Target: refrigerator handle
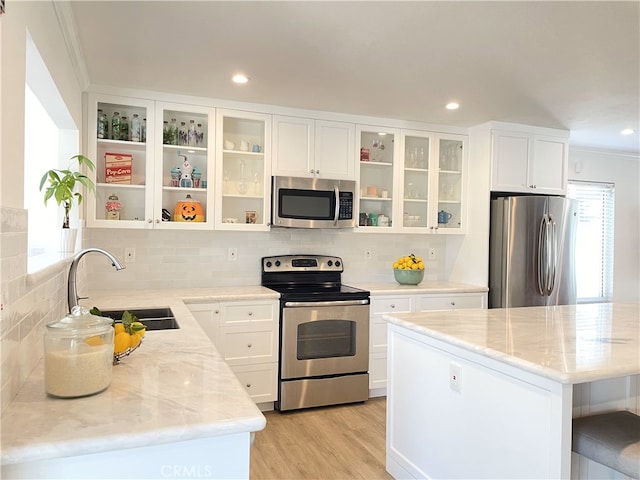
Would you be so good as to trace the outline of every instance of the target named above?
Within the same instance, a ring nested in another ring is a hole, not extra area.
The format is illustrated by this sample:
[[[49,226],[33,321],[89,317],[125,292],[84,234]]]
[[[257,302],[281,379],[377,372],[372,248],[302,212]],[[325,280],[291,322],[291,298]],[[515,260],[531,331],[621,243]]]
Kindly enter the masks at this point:
[[[550,217],[549,221],[551,229],[550,242],[551,240],[551,250],[550,267],[551,269],[549,277],[548,295],[551,295],[555,287],[557,270],[557,235],[556,222]]]
[[[546,245],[547,241],[546,228],[547,224],[546,219],[546,213],[541,220],[539,229],[538,250],[537,280],[539,293],[544,296],[546,288],[546,273],[545,269],[547,261],[546,256]]]

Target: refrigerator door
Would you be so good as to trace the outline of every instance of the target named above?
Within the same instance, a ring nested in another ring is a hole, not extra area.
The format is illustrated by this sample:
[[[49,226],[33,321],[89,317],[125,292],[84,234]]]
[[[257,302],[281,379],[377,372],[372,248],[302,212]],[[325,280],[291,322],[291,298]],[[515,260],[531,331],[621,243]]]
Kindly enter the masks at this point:
[[[552,237],[550,242],[553,248],[551,266],[553,270],[550,275],[550,283],[547,294],[547,305],[555,305],[576,304],[575,253],[575,234],[577,227],[577,201],[558,197],[548,197],[548,215]]]
[[[574,250],[575,233],[577,217],[575,201],[559,197],[536,196],[501,197],[491,201],[491,211],[489,285],[489,308],[496,308],[572,304],[576,301]]]
[[[541,287],[544,288],[544,278],[546,270],[539,272],[540,263],[546,265],[544,243],[540,236],[547,210],[548,196],[522,196],[520,197],[505,197],[492,200],[491,206],[490,253],[489,284],[489,308],[498,308],[546,305],[548,298],[541,293]]]

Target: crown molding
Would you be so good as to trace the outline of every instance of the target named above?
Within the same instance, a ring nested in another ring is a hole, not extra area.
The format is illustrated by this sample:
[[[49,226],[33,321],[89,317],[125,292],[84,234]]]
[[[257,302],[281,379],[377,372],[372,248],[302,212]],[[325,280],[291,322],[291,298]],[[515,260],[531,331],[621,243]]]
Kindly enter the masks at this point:
[[[70,1],[53,1],[52,3],[60,26],[73,68],[82,90],[86,91],[90,85],[90,79],[86,65],[85,58],[80,44],[75,21]]]

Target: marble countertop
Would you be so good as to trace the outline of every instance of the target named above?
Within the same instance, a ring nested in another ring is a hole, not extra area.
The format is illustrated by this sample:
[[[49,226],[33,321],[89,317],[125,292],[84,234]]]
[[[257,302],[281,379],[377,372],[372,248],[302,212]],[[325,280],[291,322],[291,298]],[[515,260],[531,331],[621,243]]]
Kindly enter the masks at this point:
[[[565,384],[573,384],[640,374],[640,305],[636,303],[623,304],[594,304],[547,307],[530,307],[486,310],[476,309],[384,315],[385,319],[391,323],[462,348]]]
[[[186,304],[261,298],[278,299],[278,293],[259,286],[203,289],[112,292],[91,296],[83,305],[104,308],[122,308],[167,306],[172,309],[179,324],[179,329],[147,332],[140,348],[114,366],[111,385],[104,392],[88,397],[72,399],[59,399],[47,396],[44,387],[43,361],[38,365],[15,398],[2,414],[1,463],[8,464],[102,452],[117,449],[154,445],[235,433],[259,431],[266,425],[266,420],[191,314]]]
[[[452,294],[475,293],[484,293],[488,292],[487,286],[481,286],[450,282],[440,281],[425,281],[417,285],[401,285],[396,282],[382,283],[375,283],[345,282],[354,287],[370,291],[372,296],[379,295],[390,295],[394,294],[398,295],[415,294]]]

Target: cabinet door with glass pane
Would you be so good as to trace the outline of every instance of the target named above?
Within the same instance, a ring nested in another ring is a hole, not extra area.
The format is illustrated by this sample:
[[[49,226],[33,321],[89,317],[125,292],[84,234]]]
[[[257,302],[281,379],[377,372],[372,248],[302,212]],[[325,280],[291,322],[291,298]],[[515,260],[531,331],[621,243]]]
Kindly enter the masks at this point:
[[[154,130],[150,128],[154,123],[154,101],[125,97],[97,94],[88,94],[88,116],[87,155],[96,164],[96,171],[87,173],[96,182],[96,196],[90,194],[85,197],[87,208],[87,227],[128,228],[146,228],[153,223],[153,212]]]
[[[234,230],[268,230],[270,221],[270,159],[271,115],[218,109],[216,116],[216,186],[215,204],[217,229]]]
[[[154,211],[153,215],[155,228],[176,229],[213,229],[214,223],[213,193],[214,163],[215,115],[214,110],[206,107],[158,102],[156,106],[156,165],[154,177]]]
[[[402,226],[405,231],[414,231],[421,232],[428,231],[432,223],[430,216],[433,216],[433,198],[432,191],[433,187],[431,179],[433,163],[431,159],[433,155],[433,135],[427,132],[404,130],[402,137],[403,162],[401,187],[402,211]]]
[[[359,231],[382,233],[397,231],[394,200],[396,193],[395,183],[397,158],[399,158],[399,130],[381,127],[357,125],[356,132],[360,143],[358,167],[359,191]]]
[[[430,215],[430,228],[440,233],[465,233],[466,227],[465,221],[466,207],[464,202],[466,191],[465,175],[467,162],[466,147],[466,137],[462,135],[448,135],[440,134],[436,136],[437,153],[434,159],[437,163],[437,168],[432,169],[434,188],[434,199],[433,203],[434,211]]]

